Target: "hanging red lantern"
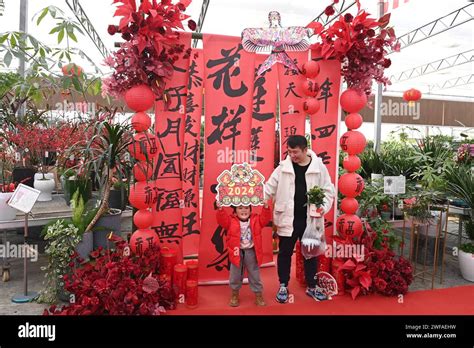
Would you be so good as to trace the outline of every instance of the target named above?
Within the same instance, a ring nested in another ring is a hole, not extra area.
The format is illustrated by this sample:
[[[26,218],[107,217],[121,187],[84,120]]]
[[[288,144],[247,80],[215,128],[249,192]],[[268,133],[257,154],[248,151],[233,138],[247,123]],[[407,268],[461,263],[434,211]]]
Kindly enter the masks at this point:
[[[129,201],[132,206],[137,209],[146,209],[151,207],[153,199],[153,193],[155,185],[154,182],[148,182],[144,181],[142,182],[137,182],[130,186]]]
[[[301,89],[305,95],[311,97],[315,97],[319,91],[321,89],[320,88],[319,84],[315,81],[310,79],[305,79],[307,80],[302,81],[301,85]]]
[[[355,155],[348,155],[350,156],[346,156],[343,160],[343,168],[349,172],[354,172],[358,170],[361,166],[361,161],[359,157]]]
[[[360,219],[357,215],[353,214],[343,214],[337,219],[336,226],[338,233],[343,237],[358,237],[363,233],[362,223]]]
[[[320,70],[320,66],[318,62],[311,60],[303,64],[302,71],[302,73],[305,77],[310,78],[314,78],[319,74]]]
[[[149,129],[151,125],[151,118],[144,112],[138,112],[133,115],[133,116],[131,120],[131,124],[133,129],[137,132],[141,132],[145,131]]]
[[[342,211],[346,214],[355,214],[357,211],[359,207],[359,203],[358,202],[355,198],[345,197],[346,198],[342,199],[340,207]]]
[[[366,139],[364,135],[358,131],[348,131],[344,133],[340,140],[341,149],[346,152],[350,155],[355,155],[363,152],[365,148],[366,144]]]
[[[414,102],[415,102],[421,99],[422,95],[422,94],[419,90],[412,88],[403,93],[403,99],[408,102],[410,106],[413,106]]]
[[[145,132],[135,134],[133,138],[133,142],[129,146],[129,151],[131,155],[135,158],[140,161],[145,161],[154,158],[157,154],[157,140],[156,136],[150,133]]]
[[[150,180],[153,174],[153,170],[152,166],[153,165],[146,162],[138,162],[134,165],[133,170],[133,174],[136,181],[143,181]]]
[[[310,114],[314,114],[318,111],[320,107],[320,101],[314,98],[306,98],[303,104],[303,108],[306,113]]]
[[[158,246],[160,243],[159,238],[155,231],[150,229],[137,229],[132,235],[129,243],[133,253],[141,255],[143,252],[152,246]]]
[[[64,76],[70,76],[68,77],[77,76],[81,76],[83,72],[83,69],[79,66],[74,63],[70,63],[70,64],[63,65],[61,69],[62,71]]]
[[[136,112],[144,111],[149,109],[152,107],[155,100],[155,96],[153,92],[149,86],[143,84],[141,85],[135,86],[131,88],[126,92],[124,96],[127,106],[132,110]]]
[[[342,93],[340,97],[340,103],[343,109],[347,112],[351,113],[355,113],[359,111],[364,108],[367,103],[367,97],[364,92],[360,92],[354,89],[348,89]]]
[[[133,221],[135,225],[138,229],[146,229],[150,227],[153,221],[153,215],[151,211],[147,209],[140,209],[135,213],[133,217]]]
[[[344,173],[339,179],[338,186],[339,190],[344,196],[352,198],[356,197],[361,194],[365,186],[363,178],[359,174],[353,173]]]
[[[363,119],[361,115],[357,113],[351,113],[347,115],[345,119],[345,123],[348,129],[351,130],[357,129],[362,125],[363,121]]]

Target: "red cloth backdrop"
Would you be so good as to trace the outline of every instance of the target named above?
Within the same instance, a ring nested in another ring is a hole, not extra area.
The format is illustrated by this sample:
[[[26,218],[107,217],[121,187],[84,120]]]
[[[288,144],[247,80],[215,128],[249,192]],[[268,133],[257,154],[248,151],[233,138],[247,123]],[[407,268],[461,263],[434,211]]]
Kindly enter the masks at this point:
[[[251,148],[255,165],[254,168],[258,169],[267,181],[274,169],[274,161],[275,153],[273,144],[275,143],[275,129],[277,105],[277,91],[278,69],[277,65],[274,66],[259,76],[255,76],[253,96],[253,108],[251,138]],[[262,230],[263,242],[263,263],[268,263],[273,262],[272,228],[270,224]],[[257,54],[255,61],[255,72],[260,66],[268,56]],[[255,207],[254,211],[259,214],[262,207]]]
[[[187,87],[186,112],[184,138],[183,161],[183,186],[184,206],[182,214],[183,222],[183,252],[185,256],[194,255],[198,255],[200,230],[199,190],[200,174],[200,140],[203,93],[203,52],[199,49],[193,49],[189,69],[189,75]]]
[[[336,198],[332,209],[329,213],[325,215],[325,233],[328,244],[332,243],[332,239],[335,229],[335,218],[337,199],[338,158],[339,142],[338,132],[340,120],[339,100],[341,76],[340,73],[340,63],[337,61],[329,61],[319,61],[320,67],[320,72],[315,79],[320,86],[317,98],[320,102],[320,110],[315,114],[310,116],[311,126],[311,146],[314,152],[322,159],[328,170],[332,181],[336,189]]]
[[[177,262],[181,264],[183,255],[182,242],[182,208],[184,204],[182,188],[182,163],[184,139],[186,104],[186,97],[188,78],[189,59],[182,58],[175,63],[175,70],[172,80],[167,83],[166,87],[169,91],[170,100],[168,110],[165,112],[163,101],[157,101],[155,109],[155,130],[158,141],[158,155],[155,161],[155,172],[156,184],[153,209],[154,215],[152,227],[157,233],[160,239],[161,245],[177,250]],[[185,44],[184,51],[191,46],[191,34],[182,32],[180,37],[181,44]]]
[[[199,256],[199,282],[218,281],[228,281],[229,258],[225,243],[225,231],[217,224],[214,207],[216,191],[217,177],[223,170],[230,169],[231,165],[242,161],[242,155],[250,154],[250,143],[255,55],[243,50],[240,37],[232,37],[217,35],[204,35],[203,39],[205,72],[204,77],[205,99],[204,178],[202,217]]]
[[[273,67],[278,67],[279,83],[280,117],[280,155],[281,159],[285,159],[287,155],[287,140],[290,135],[305,135],[305,114],[303,108],[303,104],[305,95],[301,92],[301,84],[306,78],[297,71],[287,68],[283,64],[278,64]],[[308,59],[308,51],[302,52],[287,52],[290,57],[295,63],[297,67],[301,70],[302,66]]]

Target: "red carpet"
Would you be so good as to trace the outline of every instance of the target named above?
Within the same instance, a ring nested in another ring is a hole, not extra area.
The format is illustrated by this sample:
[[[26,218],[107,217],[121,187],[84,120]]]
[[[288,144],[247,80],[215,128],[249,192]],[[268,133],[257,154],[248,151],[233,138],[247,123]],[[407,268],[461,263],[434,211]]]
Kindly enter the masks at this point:
[[[376,294],[368,296],[360,296],[354,302],[349,294],[333,297],[332,301],[317,302],[305,295],[304,289],[298,285],[294,277],[294,264],[292,270],[292,277],[289,288],[294,297],[294,303],[282,304],[277,303],[274,298],[278,287],[278,283],[276,267],[269,267],[261,269],[261,274],[264,287],[264,296],[267,303],[266,307],[256,307],[254,303],[254,296],[250,289],[248,284],[243,286],[240,297],[240,306],[236,308],[228,307],[228,302],[230,294],[230,289],[228,285],[211,285],[199,287],[199,307],[191,310],[180,304],[177,310],[166,312],[170,315],[474,315],[474,285],[442,289],[418,291],[410,292],[403,297],[403,303],[399,303],[398,297],[387,297]]]

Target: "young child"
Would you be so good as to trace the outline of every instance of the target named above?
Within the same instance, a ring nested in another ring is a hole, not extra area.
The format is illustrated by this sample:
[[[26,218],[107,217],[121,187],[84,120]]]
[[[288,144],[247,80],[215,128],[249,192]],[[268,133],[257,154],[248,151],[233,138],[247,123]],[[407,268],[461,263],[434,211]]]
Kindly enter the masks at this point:
[[[263,286],[260,277],[259,267],[262,263],[263,254],[262,241],[262,228],[268,224],[271,219],[271,212],[266,201],[260,214],[251,214],[252,206],[233,206],[234,213],[230,216],[226,213],[220,204],[216,203],[218,208],[217,213],[217,220],[219,225],[227,230],[226,244],[228,249],[231,264],[230,269],[230,285],[232,292],[229,305],[233,307],[239,306],[239,291],[242,285],[245,268],[247,270],[250,287],[257,297],[255,302],[257,306],[265,306],[265,302],[262,294]]]

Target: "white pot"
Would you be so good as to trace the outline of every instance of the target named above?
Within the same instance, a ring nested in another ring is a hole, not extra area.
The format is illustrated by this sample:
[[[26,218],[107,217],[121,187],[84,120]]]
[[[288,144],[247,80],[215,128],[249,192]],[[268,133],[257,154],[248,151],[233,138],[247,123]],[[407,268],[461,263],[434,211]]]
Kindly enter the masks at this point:
[[[470,253],[467,253],[461,250],[459,250],[459,257],[458,255],[459,260],[460,270],[463,277],[465,279],[469,281],[474,282],[474,254]]]
[[[13,194],[13,192],[9,192],[5,193],[0,192],[0,221],[10,221],[14,220],[16,216],[17,210],[9,206],[7,203]]]
[[[38,201],[50,201],[52,200],[52,196],[51,194],[55,187],[55,183],[54,179],[48,179],[44,180],[38,179],[35,178],[34,184],[34,188],[40,190],[41,192],[40,196],[38,197]]]
[[[44,175],[45,179],[53,179],[54,181],[54,173],[45,173]],[[38,180],[43,179],[43,174],[41,173],[35,173],[34,178],[34,180]]]

